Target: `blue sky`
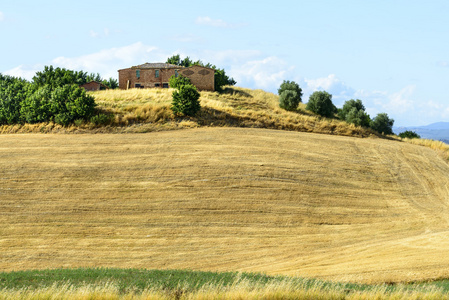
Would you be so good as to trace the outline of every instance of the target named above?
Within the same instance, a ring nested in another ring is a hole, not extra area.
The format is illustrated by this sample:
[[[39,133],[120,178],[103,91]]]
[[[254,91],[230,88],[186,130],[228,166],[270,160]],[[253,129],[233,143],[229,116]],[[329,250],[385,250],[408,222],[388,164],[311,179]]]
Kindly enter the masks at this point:
[[[307,102],[309,95],[315,90],[325,90],[333,95],[333,102],[339,108],[348,99],[361,99],[372,117],[383,111],[395,120],[395,126],[425,125],[449,119],[449,1],[418,1],[411,0],[341,1],[234,0],[186,1],[138,1],[134,2],[114,1],[31,1],[15,0],[0,4],[0,25],[1,47],[0,73],[23,77],[29,79],[46,65],[51,65],[90,72],[100,73],[104,77],[117,77],[117,70],[146,62],[165,62],[166,58],[177,53],[217,65],[235,79],[238,86],[275,92],[284,79],[296,81],[304,91],[303,102]]]

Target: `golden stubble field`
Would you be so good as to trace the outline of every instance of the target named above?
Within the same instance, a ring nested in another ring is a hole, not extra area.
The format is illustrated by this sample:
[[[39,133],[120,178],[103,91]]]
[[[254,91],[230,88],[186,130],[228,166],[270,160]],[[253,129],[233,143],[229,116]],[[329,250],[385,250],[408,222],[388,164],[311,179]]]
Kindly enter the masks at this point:
[[[449,210],[449,166],[436,152],[428,148],[395,141],[356,138],[259,129],[218,128],[204,128],[141,134],[91,134],[69,135],[20,134],[0,136],[0,271],[54,268],[97,267],[184,269],[224,271],[249,271],[367,282],[416,280],[449,276]]]

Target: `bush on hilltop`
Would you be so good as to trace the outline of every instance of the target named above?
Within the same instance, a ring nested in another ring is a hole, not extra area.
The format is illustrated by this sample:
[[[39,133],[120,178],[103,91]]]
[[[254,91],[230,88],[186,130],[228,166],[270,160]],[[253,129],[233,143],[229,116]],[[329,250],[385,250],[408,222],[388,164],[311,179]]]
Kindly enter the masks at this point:
[[[301,101],[302,94],[302,90],[296,82],[292,81],[285,81],[285,79],[278,90],[279,98],[279,106],[284,109],[287,110],[292,111],[296,110],[299,104],[302,100]]]
[[[371,121],[370,126],[372,129],[382,134],[393,134],[393,130],[392,129],[394,122],[394,120],[389,118],[387,113],[380,113]]]
[[[319,115],[326,117],[333,117],[336,112],[337,112],[337,108],[335,106],[332,102],[332,95],[328,93],[325,91],[317,91],[310,95],[309,100],[307,104],[306,109],[311,111]]]
[[[419,140],[420,136],[420,135],[413,131],[412,131],[406,130],[408,131],[400,132],[398,136],[402,138],[407,138],[411,139],[418,138]]]
[[[194,116],[201,108],[199,100],[200,95],[195,86],[190,84],[186,85],[180,85],[179,90],[175,90],[172,95],[173,99],[171,108],[173,112],[177,115],[181,115]]]
[[[365,107],[360,99],[354,100],[352,99],[345,102],[342,109],[338,109],[338,115],[340,119],[345,121],[349,123],[355,124],[357,126],[369,127],[371,119],[369,115],[365,111]]]

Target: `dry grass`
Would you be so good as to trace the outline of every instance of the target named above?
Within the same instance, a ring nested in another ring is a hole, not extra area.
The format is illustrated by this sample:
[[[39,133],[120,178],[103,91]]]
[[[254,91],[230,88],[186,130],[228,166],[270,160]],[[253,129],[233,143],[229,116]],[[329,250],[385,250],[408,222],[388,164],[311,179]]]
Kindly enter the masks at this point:
[[[405,138],[404,141],[412,144],[424,146],[432,149],[436,151],[447,161],[449,161],[449,145],[443,142],[434,140],[422,139],[415,139],[417,138],[411,139]]]
[[[232,300],[243,299],[293,299],[297,300],[306,299],[339,299],[373,299],[380,300],[384,299],[431,300],[440,300],[449,299],[449,295],[436,288],[428,289],[424,288],[412,291],[408,289],[401,288],[390,291],[388,286],[382,285],[363,291],[357,291],[344,289],[336,285],[324,285],[320,283],[314,286],[310,286],[289,280],[274,283],[262,284],[256,284],[242,280],[238,280],[228,287],[218,284],[209,285],[193,291],[186,289],[181,285],[175,290],[166,290],[163,286],[147,289],[141,292],[137,291],[122,292],[112,281],[101,284],[89,284],[79,287],[74,286],[68,283],[62,285],[56,284],[51,287],[32,289],[12,289],[0,290],[0,300],[53,299],[61,299],[80,300],[89,299],[93,300],[108,299],[164,300],[177,299],[228,299]]]
[[[301,104],[296,112],[289,112],[279,108],[277,95],[260,90],[255,90],[233,87],[227,87],[224,93],[208,92],[201,92],[201,111],[195,118],[175,118],[170,109],[173,89],[146,89],[112,90],[93,92],[100,113],[115,114],[110,126],[95,126],[92,122],[64,127],[53,124],[31,124],[8,126],[0,126],[0,133],[50,132],[61,133],[115,133],[132,132],[136,133],[200,127],[239,127],[264,128],[338,135],[363,137],[376,136],[377,134],[367,129],[333,119],[320,118],[305,110],[305,105]]]
[[[363,290],[348,289],[336,284],[321,282],[311,285],[305,280],[300,280],[293,278],[265,283],[255,282],[237,278],[230,286],[219,283],[208,284],[198,288],[190,289],[188,283],[180,284],[174,289],[167,289],[162,285],[145,288],[144,290],[135,290],[131,289],[121,290],[119,285],[112,281],[94,284],[73,285],[69,282],[56,284],[49,287],[7,289],[0,290],[0,300],[51,299],[67,299],[74,300],[89,299],[93,300],[106,299],[152,299],[156,300],[183,299],[284,299],[349,299],[396,299],[419,300],[434,299],[449,299],[449,295],[442,290],[434,286],[422,287],[411,289],[406,286],[399,286],[392,288],[386,285],[370,286]]]
[[[190,130],[124,135],[44,135],[38,134],[16,135],[0,135],[0,271],[31,269],[85,267],[104,267],[251,271],[348,281],[370,282],[403,281],[437,278],[449,275],[449,261],[448,200],[449,167],[432,149],[380,139],[362,139],[259,129],[203,128]]]

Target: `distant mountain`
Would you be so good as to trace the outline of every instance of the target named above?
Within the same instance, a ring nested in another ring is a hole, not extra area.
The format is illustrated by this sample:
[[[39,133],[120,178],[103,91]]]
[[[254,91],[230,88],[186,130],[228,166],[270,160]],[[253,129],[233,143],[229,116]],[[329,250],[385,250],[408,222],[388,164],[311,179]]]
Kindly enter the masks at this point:
[[[393,130],[396,135],[407,130],[414,131],[422,137],[420,138],[428,139],[439,140],[449,144],[449,122],[438,122],[434,123],[424,126],[420,126],[398,127],[394,127]]]

